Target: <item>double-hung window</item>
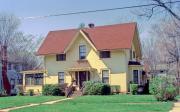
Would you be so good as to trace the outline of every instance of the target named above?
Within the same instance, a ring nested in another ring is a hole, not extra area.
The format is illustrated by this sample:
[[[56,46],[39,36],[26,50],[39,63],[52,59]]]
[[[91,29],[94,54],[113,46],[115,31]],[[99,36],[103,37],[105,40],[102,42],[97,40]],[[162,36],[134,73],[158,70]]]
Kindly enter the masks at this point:
[[[42,85],[43,83],[43,74],[42,73],[34,75],[34,85]]]
[[[86,57],[86,46],[84,45],[80,45],[79,48],[79,59],[85,59]]]
[[[138,70],[133,70],[133,83],[138,84],[139,80],[139,77]]]
[[[65,61],[66,59],[66,54],[57,54],[56,57],[56,61]]]
[[[59,72],[58,75],[58,80],[59,84],[64,84],[64,72]]]
[[[109,70],[102,70],[102,82],[108,84],[109,84]]]
[[[100,51],[100,58],[110,58],[111,56],[111,55],[110,51]]]

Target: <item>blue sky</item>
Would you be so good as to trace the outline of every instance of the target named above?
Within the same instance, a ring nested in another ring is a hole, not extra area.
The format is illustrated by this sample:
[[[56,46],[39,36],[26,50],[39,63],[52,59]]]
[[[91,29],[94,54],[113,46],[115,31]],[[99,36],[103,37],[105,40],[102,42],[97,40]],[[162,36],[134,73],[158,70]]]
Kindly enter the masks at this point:
[[[113,24],[125,22],[129,22],[133,21],[138,23],[141,36],[142,37],[148,36],[148,32],[150,27],[157,19],[158,18],[149,20],[140,18],[136,15],[133,13],[138,11],[138,9],[133,9],[129,10],[125,9],[127,10],[119,10],[106,12],[102,12],[86,14],[75,15],[67,16],[53,17],[41,19],[26,20],[22,20],[21,23],[19,30],[20,30],[26,33],[26,34],[41,35],[45,36],[48,32],[48,31],[55,30],[73,28],[77,28],[81,22],[86,24],[90,23],[94,23],[96,26],[101,25]],[[0,0],[0,12],[11,13],[19,17],[39,16],[53,14],[66,13],[71,12],[82,11],[99,9],[112,8],[128,6],[135,5],[144,4],[142,0]]]

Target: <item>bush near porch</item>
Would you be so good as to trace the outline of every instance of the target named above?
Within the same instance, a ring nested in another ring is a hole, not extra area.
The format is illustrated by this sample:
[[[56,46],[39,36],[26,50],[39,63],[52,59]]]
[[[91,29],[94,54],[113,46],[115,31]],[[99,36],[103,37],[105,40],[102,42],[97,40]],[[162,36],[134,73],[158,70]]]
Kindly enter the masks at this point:
[[[83,95],[110,95],[111,94],[111,90],[110,85],[100,82],[89,81],[85,81],[87,82],[84,82],[84,86]]]
[[[42,94],[46,96],[64,96],[65,94],[63,89],[63,85],[53,84],[48,84],[44,85],[42,90]]]

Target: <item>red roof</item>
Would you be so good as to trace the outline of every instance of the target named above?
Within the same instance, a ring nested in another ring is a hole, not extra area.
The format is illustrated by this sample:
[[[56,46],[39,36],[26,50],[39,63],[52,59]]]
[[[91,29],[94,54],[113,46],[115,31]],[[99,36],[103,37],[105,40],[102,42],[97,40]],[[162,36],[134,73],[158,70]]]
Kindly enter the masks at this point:
[[[113,25],[99,26],[92,28],[86,28],[82,29],[82,30],[96,48],[98,50],[106,50],[123,49],[127,49],[131,48],[132,41],[134,36],[136,27],[136,23],[126,23],[122,24],[117,24]],[[38,51],[38,55],[39,55],[58,54],[63,53],[65,49],[79,30],[77,29],[72,29],[68,30],[64,30],[54,31],[49,32],[49,33],[40,47]]]

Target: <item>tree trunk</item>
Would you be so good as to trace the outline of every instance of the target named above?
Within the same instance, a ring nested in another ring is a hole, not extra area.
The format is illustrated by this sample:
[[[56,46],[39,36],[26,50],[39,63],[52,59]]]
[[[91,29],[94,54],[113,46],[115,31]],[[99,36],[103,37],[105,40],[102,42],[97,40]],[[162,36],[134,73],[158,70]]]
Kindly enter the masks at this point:
[[[179,58],[177,61],[177,66],[176,64],[177,69],[176,67],[177,71],[176,77],[178,90],[178,91],[180,95],[180,73],[179,68],[180,70],[179,62]]]

